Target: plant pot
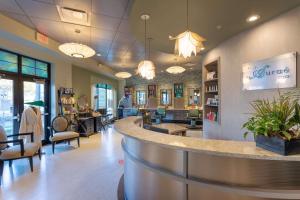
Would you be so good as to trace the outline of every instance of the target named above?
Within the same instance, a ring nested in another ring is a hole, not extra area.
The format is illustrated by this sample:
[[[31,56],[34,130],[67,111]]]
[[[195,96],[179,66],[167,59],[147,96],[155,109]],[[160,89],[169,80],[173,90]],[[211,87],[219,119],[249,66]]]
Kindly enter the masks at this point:
[[[277,137],[267,137],[262,135],[258,135],[255,139],[256,143],[256,146],[282,155],[299,154],[300,152],[300,139],[291,139],[290,141]]]

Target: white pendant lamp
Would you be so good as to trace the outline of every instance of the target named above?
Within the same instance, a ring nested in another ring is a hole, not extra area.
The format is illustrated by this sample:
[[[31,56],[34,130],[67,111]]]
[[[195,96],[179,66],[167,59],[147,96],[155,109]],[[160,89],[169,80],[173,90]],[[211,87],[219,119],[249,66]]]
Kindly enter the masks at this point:
[[[126,72],[119,72],[115,74],[116,77],[124,79],[129,78],[132,76],[130,73]]]
[[[62,44],[58,47],[60,51],[69,56],[77,58],[87,58],[91,57],[95,55],[95,51],[90,47],[86,45],[80,43],[74,42],[69,42],[71,43],[66,43]],[[78,29],[74,31],[78,34],[80,33],[80,29],[79,31]]]
[[[148,80],[150,80],[154,78],[155,76],[155,67],[153,62],[149,60],[150,54],[150,38],[149,40],[148,61],[146,58],[146,42],[147,36],[146,38],[147,28],[146,30],[147,26],[146,21],[149,20],[150,16],[145,14],[141,16],[141,19],[144,20],[145,24],[145,44],[144,48],[145,54],[145,59],[140,62],[138,66],[137,73],[141,75],[144,78]]]
[[[172,40],[176,40],[175,45],[175,53],[186,58],[193,56],[191,55],[193,54],[196,56],[199,51],[204,48],[203,41],[204,43],[205,39],[196,33],[193,32],[189,30],[189,19],[188,6],[189,8],[188,0],[187,1],[187,30],[184,32],[180,34],[175,37],[169,36],[169,39]]]
[[[78,43],[64,43],[59,46],[59,50],[65,54],[72,57],[79,58],[84,58],[93,57],[91,56],[95,55],[95,51],[91,48],[89,46]]]
[[[186,69],[180,66],[172,66],[168,68],[165,70],[169,73],[174,74],[178,74],[183,73]]]

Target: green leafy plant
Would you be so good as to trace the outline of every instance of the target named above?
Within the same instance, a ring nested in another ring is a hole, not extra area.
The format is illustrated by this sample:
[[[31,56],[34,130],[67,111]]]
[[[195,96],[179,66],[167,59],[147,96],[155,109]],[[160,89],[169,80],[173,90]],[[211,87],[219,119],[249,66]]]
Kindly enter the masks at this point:
[[[247,137],[249,131],[253,133],[255,137],[258,135],[263,135],[269,137],[280,137],[286,140],[290,140],[293,138],[299,138],[300,110],[300,106],[298,102],[298,97],[295,92],[291,92],[283,94],[279,93],[279,97],[272,100],[265,99],[261,100],[257,100],[251,103],[251,107],[253,108],[254,112],[247,122],[243,124],[243,128],[249,130],[244,133],[244,137]]]

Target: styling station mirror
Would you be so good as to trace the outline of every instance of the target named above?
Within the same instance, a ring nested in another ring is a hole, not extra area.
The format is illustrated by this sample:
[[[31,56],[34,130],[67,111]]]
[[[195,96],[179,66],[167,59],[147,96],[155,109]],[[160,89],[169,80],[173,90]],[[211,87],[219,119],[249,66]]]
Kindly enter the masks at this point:
[[[137,90],[136,93],[136,102],[137,106],[145,106],[146,104],[146,91],[144,90]]]
[[[163,106],[171,106],[172,104],[172,89],[161,89],[160,92],[160,104]]]
[[[200,106],[201,98],[201,92],[199,88],[189,88],[188,91],[188,105],[191,106]]]

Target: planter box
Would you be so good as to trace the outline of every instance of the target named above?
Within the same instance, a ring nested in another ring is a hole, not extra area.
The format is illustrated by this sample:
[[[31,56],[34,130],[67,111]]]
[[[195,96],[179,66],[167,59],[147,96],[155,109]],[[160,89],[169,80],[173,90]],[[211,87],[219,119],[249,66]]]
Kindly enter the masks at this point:
[[[300,153],[300,139],[293,139],[289,141],[283,139],[278,137],[267,137],[262,135],[258,135],[255,139],[256,142],[256,146],[282,155],[296,154]]]

